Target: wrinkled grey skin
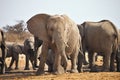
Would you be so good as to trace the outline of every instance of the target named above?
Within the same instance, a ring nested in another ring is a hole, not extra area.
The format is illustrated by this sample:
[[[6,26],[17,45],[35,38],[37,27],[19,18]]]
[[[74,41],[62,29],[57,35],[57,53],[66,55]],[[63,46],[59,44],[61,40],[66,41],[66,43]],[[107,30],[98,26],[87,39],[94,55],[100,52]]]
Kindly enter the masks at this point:
[[[35,58],[34,47],[34,37],[31,37],[27,39],[24,41],[24,53],[26,57],[26,61],[25,59],[26,63],[25,66],[25,70],[29,70],[30,69],[29,66],[29,59],[32,65],[33,69],[35,69],[34,62]]]
[[[35,60],[34,65],[36,68],[38,67],[37,62],[38,57],[40,53],[38,51],[39,47],[42,45],[43,41],[39,39],[39,38],[34,36],[34,46],[35,54],[35,58],[34,62]]]
[[[96,71],[95,66],[95,55],[94,53],[96,52],[102,55],[103,57],[103,67],[102,71],[113,71],[115,70],[114,61],[116,54],[116,53],[118,46],[118,32],[116,28],[113,23],[107,20],[103,20],[99,22],[85,22],[82,24],[78,26],[82,37],[82,43],[84,52],[86,50],[88,51],[89,63],[91,70],[92,71]]]
[[[12,57],[10,64],[8,68],[8,70],[9,70],[13,69],[11,68],[14,62],[15,62],[15,69],[18,69],[18,64],[19,58],[19,54],[23,54],[23,45],[20,45],[16,43],[13,44],[9,45],[11,44],[7,45],[7,53],[6,57]]]
[[[0,74],[4,74],[5,72],[5,63],[6,51],[7,53],[6,48],[5,39],[5,35],[3,31],[1,29],[0,31]]]
[[[68,60],[66,55],[70,56],[71,55],[72,59],[71,57],[72,63],[71,72],[77,72],[77,64],[76,66],[77,60],[80,44],[80,42],[79,42],[81,38],[79,34],[79,31],[76,24],[67,16],[65,15],[57,15],[53,16],[46,14],[39,14],[32,17],[32,18],[27,21],[27,27],[30,32],[31,33],[35,36],[39,37],[42,41],[43,39],[43,44],[41,56],[42,56],[40,61],[41,61],[38,69],[36,74],[38,74],[36,75],[42,74],[44,73],[44,69],[45,63],[47,59],[47,53],[49,48],[51,48],[54,53],[55,51],[55,61],[53,67],[54,65],[54,70],[55,74],[61,74],[65,72],[65,69],[62,67],[67,67],[67,60]],[[65,61],[64,66],[61,65],[61,56],[64,61]]]

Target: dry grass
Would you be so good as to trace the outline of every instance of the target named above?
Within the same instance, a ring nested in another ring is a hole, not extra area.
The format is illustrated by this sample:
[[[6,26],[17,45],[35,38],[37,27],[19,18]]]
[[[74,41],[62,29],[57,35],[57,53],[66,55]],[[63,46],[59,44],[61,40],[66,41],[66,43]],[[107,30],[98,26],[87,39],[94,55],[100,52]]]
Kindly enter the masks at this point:
[[[6,36],[6,41],[9,42],[22,42],[27,38],[33,35],[28,32],[24,32],[20,34],[18,34],[6,32],[5,34]]]

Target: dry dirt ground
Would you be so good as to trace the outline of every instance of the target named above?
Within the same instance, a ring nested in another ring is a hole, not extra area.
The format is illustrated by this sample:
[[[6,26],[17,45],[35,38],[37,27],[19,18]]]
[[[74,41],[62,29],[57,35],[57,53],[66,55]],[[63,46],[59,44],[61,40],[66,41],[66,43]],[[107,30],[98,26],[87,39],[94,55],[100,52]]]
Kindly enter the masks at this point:
[[[9,71],[6,71],[6,74],[0,75],[0,80],[120,80],[120,72],[89,72],[89,70],[85,65],[84,70],[86,72],[80,73],[66,73],[59,75],[54,75],[51,73],[45,72],[45,74],[40,76],[36,76],[36,74],[35,76],[36,70],[32,70],[32,67],[31,70],[24,70],[25,62],[25,57],[24,55],[20,55],[19,64],[19,70],[14,70],[14,66],[13,64],[13,68],[12,66],[13,70]],[[98,57],[98,59],[96,63],[97,65],[101,66],[102,64],[102,57]],[[6,60],[7,66],[9,65],[11,58],[7,58]],[[70,65],[69,63],[68,70],[70,69]],[[46,65],[45,70],[47,70],[47,66]],[[100,68],[102,67],[97,67]]]

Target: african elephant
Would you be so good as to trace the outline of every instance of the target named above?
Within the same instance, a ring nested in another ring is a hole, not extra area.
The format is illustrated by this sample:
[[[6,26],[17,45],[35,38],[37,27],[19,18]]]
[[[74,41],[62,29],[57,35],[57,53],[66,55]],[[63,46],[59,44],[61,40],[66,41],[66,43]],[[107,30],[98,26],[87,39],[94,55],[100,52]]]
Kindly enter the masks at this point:
[[[18,64],[19,58],[19,54],[23,54],[24,50],[23,52],[23,45],[20,45],[16,43],[11,44],[7,45],[7,52],[6,59],[8,57],[12,57],[10,64],[8,68],[10,71],[12,66],[15,60],[16,63],[15,64],[15,69],[18,69]]]
[[[35,69],[34,62],[35,58],[34,47],[34,37],[30,37],[24,41],[24,53],[26,57],[26,59],[25,70],[29,70],[29,59],[32,65],[33,69]]]
[[[39,47],[42,45],[43,41],[39,39],[39,38],[34,36],[34,45],[35,55],[34,66],[37,67],[38,67],[37,64],[37,60],[40,53],[38,51]]]
[[[3,31],[1,29],[0,31],[0,74],[4,74],[5,72],[5,63],[6,51],[7,53],[6,48],[5,39],[5,35]]]
[[[120,72],[120,29],[119,31],[119,35],[118,39],[119,37],[118,46],[118,51],[116,55],[116,59],[117,67],[117,71]]]
[[[84,22],[83,24],[79,25],[78,26],[79,29],[81,34],[82,38],[83,49],[87,50],[89,54],[88,54],[91,71],[94,71],[95,69],[95,52],[96,52],[102,55],[103,57],[103,67],[102,71],[114,71],[115,69],[114,65],[114,61],[116,54],[116,53],[118,46],[118,31],[116,27],[115,27],[113,23],[108,20],[103,20],[99,22]]]
[[[39,75],[44,73],[44,69],[45,63],[47,59],[47,53],[49,48],[51,48],[54,53],[55,51],[55,61],[53,67],[54,73],[57,74],[61,74],[65,72],[67,65],[67,55],[70,55],[71,57],[72,66],[71,68],[71,72],[77,72],[77,60],[79,49],[81,43],[80,41],[81,38],[79,34],[79,31],[76,24],[67,16],[65,15],[54,15],[42,14],[38,14],[34,16],[27,21],[27,27],[30,33],[31,33],[35,36],[39,37],[43,42],[42,52],[41,55],[39,67],[36,74]],[[61,66],[61,56],[64,61],[64,66]]]

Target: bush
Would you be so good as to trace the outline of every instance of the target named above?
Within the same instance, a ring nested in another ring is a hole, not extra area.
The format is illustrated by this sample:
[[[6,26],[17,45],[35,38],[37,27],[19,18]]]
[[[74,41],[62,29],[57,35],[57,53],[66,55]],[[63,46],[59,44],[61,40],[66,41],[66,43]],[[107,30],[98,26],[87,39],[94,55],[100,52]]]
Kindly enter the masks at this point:
[[[5,32],[6,37],[6,41],[9,42],[24,42],[24,40],[31,36],[33,35],[28,32],[22,32],[21,34],[17,34],[9,32]]]

